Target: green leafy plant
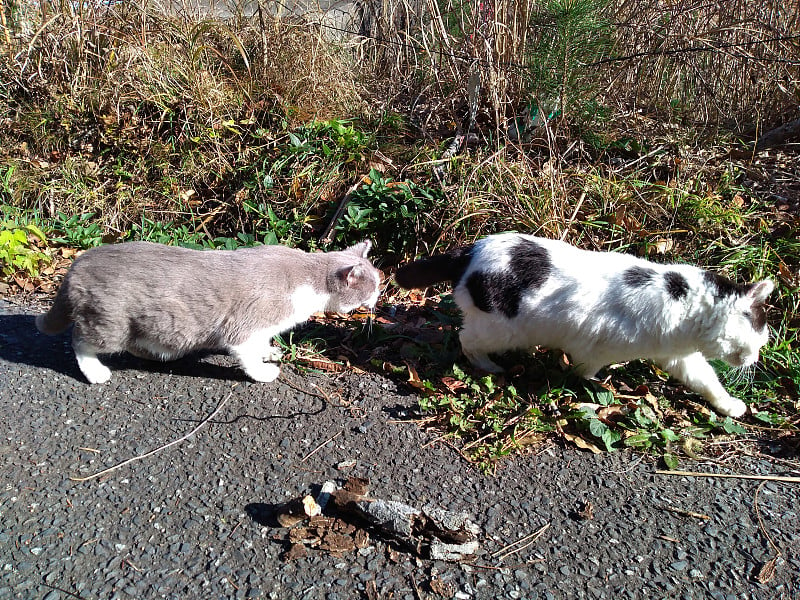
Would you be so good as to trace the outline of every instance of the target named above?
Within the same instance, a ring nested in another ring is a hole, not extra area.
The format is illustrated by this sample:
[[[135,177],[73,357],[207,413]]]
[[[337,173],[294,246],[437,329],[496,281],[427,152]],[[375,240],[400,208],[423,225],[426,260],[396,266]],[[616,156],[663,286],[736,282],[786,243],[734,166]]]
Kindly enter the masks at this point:
[[[367,237],[374,240],[377,246],[385,252],[401,255],[413,250],[418,242],[433,225],[430,215],[443,200],[443,193],[439,190],[426,188],[410,182],[396,182],[372,168],[365,184],[353,192],[342,219],[336,227],[336,239],[343,245],[355,243]]]
[[[0,225],[0,265],[3,275],[10,276],[20,271],[24,271],[31,276],[37,276],[42,265],[50,262],[50,256],[31,242],[30,237],[37,238],[41,243],[46,243],[46,236],[36,224],[29,224],[18,226],[10,221],[2,221]]]
[[[96,216],[92,213],[69,215],[59,212],[54,220],[53,229],[55,236],[51,238],[52,242],[78,248],[85,249],[101,245],[103,238],[103,231],[101,225],[92,219]]]

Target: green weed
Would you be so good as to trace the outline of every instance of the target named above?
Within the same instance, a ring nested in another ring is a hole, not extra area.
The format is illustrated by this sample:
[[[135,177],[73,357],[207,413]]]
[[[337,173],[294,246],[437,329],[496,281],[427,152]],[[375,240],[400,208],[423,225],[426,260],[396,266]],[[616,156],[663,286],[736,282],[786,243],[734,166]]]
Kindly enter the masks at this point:
[[[84,249],[98,246],[102,244],[104,232],[100,224],[94,220],[94,214],[90,213],[67,215],[63,213],[58,213],[52,225],[53,236],[50,241],[59,244]]]
[[[441,226],[430,218],[445,198],[440,190],[423,187],[412,182],[395,182],[374,169],[369,172],[368,181],[353,192],[342,219],[336,227],[336,240],[342,245],[350,245],[366,238],[373,239],[382,252],[400,256],[415,252],[418,245]]]
[[[50,256],[32,241],[36,239],[41,244],[46,244],[46,236],[38,226],[32,223],[20,225],[9,220],[0,222],[0,270],[4,276],[10,276],[22,270],[31,276],[37,276],[42,266],[50,262]]]

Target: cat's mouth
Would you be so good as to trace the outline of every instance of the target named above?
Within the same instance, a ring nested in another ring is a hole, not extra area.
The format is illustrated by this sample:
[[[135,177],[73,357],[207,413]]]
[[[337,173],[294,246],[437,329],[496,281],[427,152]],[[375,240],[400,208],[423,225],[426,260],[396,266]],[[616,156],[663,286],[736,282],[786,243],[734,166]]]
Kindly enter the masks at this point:
[[[732,354],[726,358],[726,362],[734,367],[748,367],[757,362],[759,357],[757,353],[753,354],[749,354],[745,352],[739,352]]]

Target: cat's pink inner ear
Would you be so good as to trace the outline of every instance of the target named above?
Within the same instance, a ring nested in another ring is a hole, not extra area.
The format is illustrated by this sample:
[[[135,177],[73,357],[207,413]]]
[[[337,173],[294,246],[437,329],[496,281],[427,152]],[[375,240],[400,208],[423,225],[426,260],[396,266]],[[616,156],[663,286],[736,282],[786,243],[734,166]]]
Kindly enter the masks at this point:
[[[354,265],[348,268],[346,280],[348,287],[354,287],[358,281],[362,278],[362,270],[358,265]]]
[[[771,280],[767,279],[755,284],[748,292],[748,296],[759,302],[764,302],[766,299],[772,292],[774,288],[774,284]]]
[[[361,277],[361,270],[358,265],[349,265],[351,266],[344,267],[338,270],[337,275],[347,287],[353,287]]]

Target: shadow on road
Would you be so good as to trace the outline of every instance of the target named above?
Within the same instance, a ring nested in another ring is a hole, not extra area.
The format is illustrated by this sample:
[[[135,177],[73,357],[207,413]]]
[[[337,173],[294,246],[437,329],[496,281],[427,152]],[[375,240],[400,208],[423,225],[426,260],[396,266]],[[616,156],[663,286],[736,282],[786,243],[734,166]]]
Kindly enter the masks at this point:
[[[21,364],[53,371],[85,383],[85,379],[77,365],[71,345],[70,331],[54,336],[48,336],[39,332],[35,325],[35,314],[14,314],[0,313],[0,359],[13,364]],[[130,370],[146,373],[169,374],[190,377],[244,382],[249,381],[235,361],[223,352],[198,351],[176,360],[164,362],[147,360],[125,353],[101,356],[102,362],[114,372]],[[335,356],[341,349],[339,345],[349,332],[341,328],[317,324],[312,327],[302,325],[294,330],[294,342],[299,344],[308,338],[315,339],[332,348],[331,353]]]
[[[70,332],[49,337],[37,331],[35,324],[35,315],[21,314],[0,314],[0,359],[13,363],[51,370],[84,382],[85,380],[76,363],[71,345]],[[132,356],[126,353],[102,356],[102,361],[113,371],[135,370],[146,372],[237,381],[247,381],[246,377],[235,364],[227,365],[215,364],[205,359],[216,355],[210,352],[197,352],[177,360],[166,362],[150,361]]]
[[[39,333],[34,323],[35,315],[21,314],[0,314],[0,358],[10,363],[17,363],[51,370],[78,379],[83,378],[72,353],[69,335],[62,335],[51,337]]]

